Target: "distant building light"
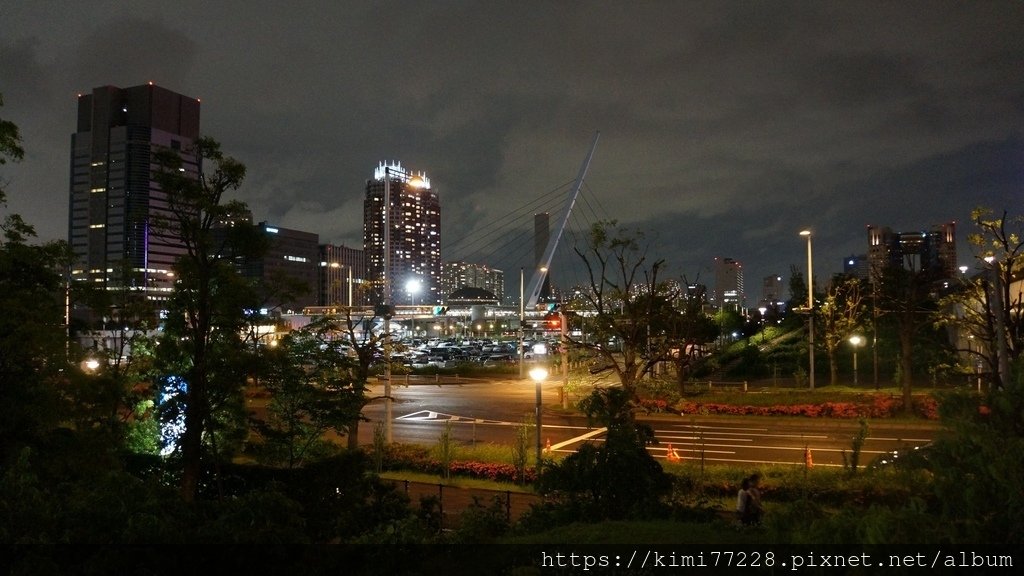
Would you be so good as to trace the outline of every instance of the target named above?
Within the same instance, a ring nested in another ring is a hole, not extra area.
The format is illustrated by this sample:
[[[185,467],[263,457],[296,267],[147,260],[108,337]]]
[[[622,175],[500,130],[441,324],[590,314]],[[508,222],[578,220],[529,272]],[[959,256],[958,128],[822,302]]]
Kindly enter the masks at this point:
[[[277,234],[279,231],[279,229],[275,227],[268,227],[270,226],[266,227],[266,232],[271,233]]]

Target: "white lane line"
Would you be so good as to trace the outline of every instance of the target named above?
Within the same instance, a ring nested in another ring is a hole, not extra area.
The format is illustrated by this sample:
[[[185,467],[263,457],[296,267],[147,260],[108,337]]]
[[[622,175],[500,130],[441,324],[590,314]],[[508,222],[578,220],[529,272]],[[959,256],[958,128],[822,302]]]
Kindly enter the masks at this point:
[[[601,427],[603,428],[596,429],[589,432],[551,446],[550,450],[554,451],[574,443],[584,441],[607,431],[607,427]]]
[[[929,442],[935,439],[909,438],[899,438],[877,437],[867,437],[866,440],[884,441],[903,442]]]
[[[782,461],[760,460],[734,459],[729,458],[704,458],[705,461],[711,461],[733,463],[758,464],[767,465],[783,465],[804,466],[804,462]],[[814,467],[842,467],[842,464],[816,463],[815,462]],[[696,460],[696,458],[691,458],[688,460]]]
[[[747,433],[734,433],[717,431],[708,433],[724,436],[763,437],[768,438],[793,438],[816,439],[827,439],[831,437],[827,435],[793,434]],[[655,429],[655,435],[664,434],[679,433],[679,430],[659,430]]]
[[[681,436],[659,435],[656,437],[660,440],[682,440],[699,441],[703,438],[699,436]],[[724,438],[709,436],[705,436],[702,440],[709,441],[722,441],[745,442],[754,442],[755,440],[751,438]]]
[[[741,431],[760,431],[764,432],[768,431],[768,428],[737,427],[727,426],[712,426],[698,425],[674,424],[673,426],[680,428],[685,428],[705,430],[718,430]]]

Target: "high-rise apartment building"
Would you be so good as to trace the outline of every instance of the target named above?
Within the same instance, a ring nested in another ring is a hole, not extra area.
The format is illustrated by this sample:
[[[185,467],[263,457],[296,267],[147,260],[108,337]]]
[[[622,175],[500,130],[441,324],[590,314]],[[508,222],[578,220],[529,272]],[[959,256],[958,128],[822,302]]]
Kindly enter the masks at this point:
[[[714,306],[720,309],[730,309],[742,311],[745,305],[744,281],[741,263],[731,258],[715,258],[715,297]]]
[[[499,302],[503,302],[504,294],[504,271],[481,264],[469,263],[462,261],[444,263],[442,275],[442,299],[446,298],[451,294],[465,287],[484,289],[494,294]]]
[[[935,278],[947,278],[954,277],[957,271],[955,229],[955,222],[948,222],[934,227],[930,230],[896,233],[887,227],[868,226],[869,248],[868,256],[870,277],[875,278],[887,267],[899,267],[916,270],[934,275]]]
[[[160,232],[154,226],[155,221],[169,216],[166,195],[153,180],[154,153],[160,150],[182,151],[182,172],[198,178],[199,167],[194,156],[187,153],[200,133],[200,101],[148,83],[125,89],[109,86],[100,87],[78,97],[77,127],[71,142],[69,205],[69,242],[76,258],[71,268],[71,281],[88,281],[109,290],[128,289],[141,290],[151,299],[165,299],[171,290],[173,265],[185,249],[171,229]]]
[[[319,247],[320,258],[319,267],[319,306],[349,306],[366,304],[365,283],[366,264],[363,250],[340,245],[324,244]]]
[[[420,290],[417,300],[422,303],[436,303],[441,300],[440,207],[438,195],[431,188],[430,180],[423,172],[413,173],[397,162],[390,164],[381,163],[375,170],[373,179],[367,181],[364,203],[364,248],[366,264],[366,277],[373,287],[375,302],[389,301],[396,304],[409,282],[419,282]],[[385,233],[385,198],[390,195],[390,222],[386,225],[390,238]],[[390,295],[384,293],[384,273],[387,259],[389,265]],[[390,242],[389,258],[385,253],[386,242]]]

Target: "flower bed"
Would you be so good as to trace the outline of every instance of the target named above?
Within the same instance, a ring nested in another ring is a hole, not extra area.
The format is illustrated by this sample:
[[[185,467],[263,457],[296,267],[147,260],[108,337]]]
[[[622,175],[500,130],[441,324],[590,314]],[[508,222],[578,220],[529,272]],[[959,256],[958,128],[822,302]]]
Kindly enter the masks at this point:
[[[674,408],[681,414],[739,415],[823,417],[856,419],[854,418],[887,418],[904,414],[902,399],[890,396],[876,395],[866,401],[828,402],[763,406],[737,405],[731,404],[690,402],[686,401],[678,403]],[[932,420],[938,419],[937,401],[931,397],[914,398],[913,411],[919,417]]]
[[[393,445],[388,448],[385,458],[385,468],[390,469],[402,469],[438,475],[443,474],[443,466],[441,462],[430,455],[429,450],[415,446],[403,445]],[[516,469],[512,464],[458,460],[453,460],[450,464],[449,469],[451,474],[466,477],[513,483],[519,480]],[[525,482],[533,482],[536,478],[536,473],[534,467],[527,467],[525,471]]]

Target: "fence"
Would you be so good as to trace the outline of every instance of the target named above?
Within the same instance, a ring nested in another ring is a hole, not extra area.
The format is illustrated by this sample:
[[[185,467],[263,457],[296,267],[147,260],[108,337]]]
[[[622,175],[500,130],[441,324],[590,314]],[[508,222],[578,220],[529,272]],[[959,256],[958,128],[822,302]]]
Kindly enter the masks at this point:
[[[442,484],[435,484],[402,480],[389,480],[396,488],[403,491],[415,506],[423,497],[437,497],[440,506],[442,529],[456,528],[458,515],[477,504],[488,508],[496,498],[504,503],[505,517],[508,522],[516,521],[529,511],[532,505],[541,503],[544,499],[536,494],[478,488],[468,488]]]

